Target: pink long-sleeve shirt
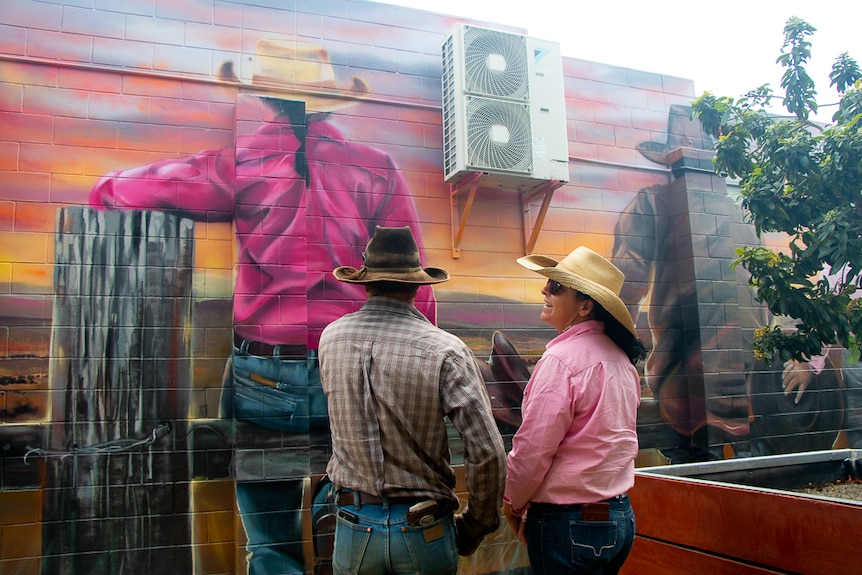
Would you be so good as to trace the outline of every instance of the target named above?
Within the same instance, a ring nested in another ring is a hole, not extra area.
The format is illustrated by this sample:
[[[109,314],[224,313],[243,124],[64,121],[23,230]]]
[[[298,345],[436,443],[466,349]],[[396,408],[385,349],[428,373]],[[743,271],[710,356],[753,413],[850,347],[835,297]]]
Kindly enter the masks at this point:
[[[640,398],[640,383],[637,371],[624,352],[605,335],[603,324],[593,320],[577,324],[550,341],[526,388],[522,407],[523,421],[513,440],[513,446],[508,458],[508,472],[505,498],[517,513],[523,511],[531,501],[558,504],[597,502],[623,493],[634,485],[634,460],[638,451],[636,416]]]
[[[236,333],[243,338],[279,345],[305,345],[316,350],[321,330],[333,320],[360,307],[365,300],[363,286],[337,282],[330,272],[339,265],[362,266],[361,254],[376,225],[391,227],[411,226],[421,254],[422,242],[414,203],[406,182],[388,154],[370,147],[345,141],[340,131],[324,121],[308,122],[304,148],[289,123],[267,122],[251,134],[237,136],[236,149],[206,150],[184,158],[158,161],[148,165],[106,174],[90,193],[90,206],[112,209],[154,209],[178,212],[192,219],[213,222],[234,222],[237,246],[236,279],[233,301]],[[436,304],[430,287],[421,287],[415,305],[431,322],[436,322]],[[306,154],[309,182],[297,170],[297,157]]]

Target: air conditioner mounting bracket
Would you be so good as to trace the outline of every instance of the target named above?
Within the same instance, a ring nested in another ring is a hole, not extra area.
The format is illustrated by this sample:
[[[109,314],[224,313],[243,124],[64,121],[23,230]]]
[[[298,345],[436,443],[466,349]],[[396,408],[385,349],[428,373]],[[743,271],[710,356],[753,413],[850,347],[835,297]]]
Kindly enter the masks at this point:
[[[531,191],[521,193],[520,198],[523,220],[523,249],[524,255],[529,255],[535,246],[551,201],[554,191],[565,183],[557,180],[548,180]],[[456,259],[460,258],[460,246],[467,219],[471,211],[477,190],[481,185],[481,178],[487,174],[480,172],[476,172],[455,184],[450,184],[450,195],[452,246],[452,257]],[[534,223],[531,216],[531,202],[539,196],[543,199]],[[462,210],[460,206],[460,197],[466,193],[466,201]]]

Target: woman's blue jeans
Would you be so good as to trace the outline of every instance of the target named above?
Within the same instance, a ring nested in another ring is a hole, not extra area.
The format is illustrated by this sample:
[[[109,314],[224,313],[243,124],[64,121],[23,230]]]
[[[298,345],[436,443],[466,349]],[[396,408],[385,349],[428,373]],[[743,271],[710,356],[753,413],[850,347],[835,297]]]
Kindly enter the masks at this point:
[[[635,535],[635,519],[629,498],[624,495],[609,500],[610,510],[608,521],[582,521],[581,506],[532,503],[528,510],[525,528],[525,534],[531,566],[534,575],[555,574],[600,575],[613,575],[618,573],[631,550]]]
[[[456,574],[458,558],[453,518],[451,513],[426,526],[409,526],[406,517],[409,505],[405,504],[386,505],[363,505],[359,508],[349,505],[341,507],[337,518],[333,559],[333,571],[335,575],[376,575],[389,574],[452,575]]]

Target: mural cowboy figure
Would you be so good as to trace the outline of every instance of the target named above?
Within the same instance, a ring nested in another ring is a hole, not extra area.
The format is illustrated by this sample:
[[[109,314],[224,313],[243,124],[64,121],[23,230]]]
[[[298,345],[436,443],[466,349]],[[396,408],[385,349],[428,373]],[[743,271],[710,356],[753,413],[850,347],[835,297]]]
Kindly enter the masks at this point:
[[[689,239],[678,234],[679,211],[674,207],[670,184],[658,184],[641,189],[621,213],[616,226],[612,261],[627,277],[620,294],[638,326],[639,333],[651,349],[644,368],[644,377],[653,397],[643,400],[640,415],[665,421],[667,428],[650,436],[641,431],[642,448],[653,440],[671,462],[722,458],[720,434],[736,446],[736,455],[761,455],[800,450],[792,445],[799,429],[820,433],[819,449],[830,447],[829,430],[836,430],[841,414],[834,370],[826,369],[811,387],[824,392],[809,394],[804,405],[795,405],[792,398],[783,398],[782,367],[771,368],[754,361],[752,336],[755,330],[771,321],[767,307],[756,302],[748,285],[748,274],[741,265],[736,268],[736,290],[709,289],[715,292],[707,297],[716,304],[728,304],[728,327],[735,322],[733,329],[688,330],[684,310],[700,299],[696,282],[681,280],[679,255],[687,252]],[[673,151],[683,147],[712,151],[712,141],[691,118],[689,106],[673,105],[669,111],[666,142],[646,141],[637,146],[641,154],[649,160],[672,168]],[[744,355],[719,378],[704,378],[706,401],[690,401],[688,377],[694,365],[702,360],[703,351],[741,348]],[[738,245],[759,245],[753,226],[742,223],[742,212],[729,195],[722,204],[711,208],[729,216],[717,218],[716,238],[733,239]],[[728,258],[734,255],[728,246]]]
[[[348,87],[339,89],[327,52],[318,46],[292,41],[260,40],[252,86],[278,86],[290,99],[263,97],[275,114],[249,133],[237,133],[235,148],[201,151],[184,158],[166,160],[105,175],[90,192],[90,205],[101,208],[177,211],[190,218],[210,222],[232,222],[235,229],[234,344],[221,398],[221,415],[235,420],[236,497],[248,539],[249,574],[305,572],[301,515],[303,486],[308,475],[323,472],[330,452],[325,398],[320,387],[317,353],[320,332],[333,320],[360,307],[366,298],[362,286],[337,282],[330,270],[362,250],[376,226],[411,226],[421,252],[422,245],[414,203],[407,185],[390,156],[379,150],[347,140],[327,119],[332,112],[350,106],[370,93],[366,81],[355,76]],[[421,287],[414,306],[436,324],[436,304],[430,287]],[[244,106],[260,104],[259,96],[240,96],[236,108],[241,119]]]

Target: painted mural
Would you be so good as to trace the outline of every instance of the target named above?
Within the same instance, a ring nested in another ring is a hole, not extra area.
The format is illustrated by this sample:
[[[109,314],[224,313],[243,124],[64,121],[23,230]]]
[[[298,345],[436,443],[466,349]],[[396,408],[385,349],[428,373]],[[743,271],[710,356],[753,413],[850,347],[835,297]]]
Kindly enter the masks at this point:
[[[615,228],[612,260],[627,276],[621,295],[651,350],[644,368],[644,380],[649,390],[640,410],[642,420],[659,420],[667,423],[655,430],[644,426],[641,432],[641,447],[652,442],[671,463],[830,449],[836,440],[843,415],[841,382],[830,357],[823,357],[816,372],[796,362],[788,362],[779,369],[756,362],[751,350],[753,331],[776,320],[756,301],[747,286],[747,272],[724,263],[724,270],[698,281],[697,276],[711,270],[694,268],[716,264],[712,261],[687,263],[682,254],[692,249],[693,237],[679,234],[680,217],[697,218],[696,207],[674,204],[682,200],[670,183],[642,187],[621,212]],[[720,214],[728,217],[708,217],[698,225],[689,220],[695,241],[708,241],[711,254],[732,255],[734,247],[761,244],[752,227],[743,223],[732,197],[725,193],[700,192],[696,201],[704,203],[705,215]],[[710,151],[712,142],[689,117],[689,107],[673,105],[669,110],[666,140],[641,142],[636,148],[650,161],[671,167],[676,159],[671,153],[681,147]],[[792,403],[796,397],[783,394],[788,379],[804,372],[811,388],[801,405]],[[703,401],[694,400],[690,385],[701,377]],[[705,364],[709,354],[721,354],[714,368]],[[705,312],[713,329],[702,329]],[[798,430],[806,429],[804,437],[799,437]],[[685,314],[690,309],[697,320]]]
[[[322,327],[365,301],[360,288],[334,280],[330,270],[341,264],[357,265],[375,225],[411,226],[425,262],[453,273],[445,287],[423,288],[416,305],[428,318],[465,340],[476,352],[504,441],[518,429],[523,388],[552,331],[539,320],[540,283],[514,263],[524,250],[525,226],[536,224],[516,193],[480,188],[456,256],[451,227],[461,207],[442,178],[440,44],[457,17],[354,0],[297,3],[291,10],[264,2],[193,0],[85,8],[74,2],[7,1],[0,36],[0,437],[0,573],[329,573],[333,527],[331,486],[323,473],[330,451],[326,405],[319,381],[316,348]],[[823,359],[800,402],[784,393],[785,366],[757,366],[750,351],[751,334],[770,319],[753,300],[740,270],[730,270],[734,247],[758,241],[743,220],[724,181],[710,171],[710,142],[687,117],[694,90],[689,81],[566,58],[563,62],[571,180],[555,191],[534,251],[561,256],[582,243],[611,258],[627,274],[625,300],[652,351],[643,373],[639,466],[846,446],[859,417],[839,371],[840,352]],[[526,551],[503,524],[473,556],[461,559],[461,573],[514,574],[529,572]],[[452,461],[464,457],[453,434]]]

